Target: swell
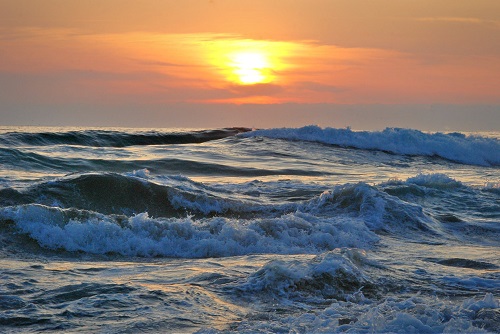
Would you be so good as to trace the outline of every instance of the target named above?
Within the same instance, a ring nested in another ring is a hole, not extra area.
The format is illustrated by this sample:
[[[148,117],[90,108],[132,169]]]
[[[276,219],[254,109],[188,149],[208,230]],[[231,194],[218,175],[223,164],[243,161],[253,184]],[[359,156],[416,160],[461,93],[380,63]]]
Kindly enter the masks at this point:
[[[178,144],[201,143],[224,138],[252,130],[248,128],[238,127],[230,127],[232,128],[214,129],[193,131],[171,132],[148,131],[146,132],[131,132],[92,130],[57,132],[41,132],[37,133],[19,132],[11,132],[0,135],[0,143],[6,146],[28,145],[33,146],[60,145],[73,145],[99,147],[124,147],[140,145],[161,145]]]
[[[273,194],[258,196],[245,196],[237,190],[210,187],[181,176],[165,177],[160,183],[149,177],[147,169],[126,174],[104,173],[74,174],[52,181],[39,183],[23,189],[8,188],[0,189],[0,206],[12,206],[28,204],[37,204],[94,211],[105,214],[117,214],[132,215],[145,212],[154,217],[184,216],[189,213],[200,217],[218,215],[230,217],[238,217],[257,214],[263,217],[273,217],[298,211],[318,216],[333,216],[341,214],[355,214],[364,219],[366,225],[374,230],[387,229],[392,224],[404,225],[403,222],[410,222],[406,228],[430,230],[429,223],[420,206],[409,203],[365,183],[341,185],[326,191],[309,192],[309,198],[297,201],[295,192],[277,202],[273,198]]]
[[[136,178],[109,173],[111,174],[86,174],[69,177],[54,181],[41,183],[22,190],[8,188],[0,190],[0,205],[5,206],[10,206],[28,204],[38,204],[95,211],[106,214],[123,214],[130,215],[146,211],[155,216],[172,216],[180,214],[171,204],[168,200],[170,188]]]
[[[237,176],[253,177],[273,175],[286,175],[319,176],[329,174],[321,171],[288,168],[274,169],[276,170],[240,166],[234,167],[223,163],[195,161],[191,160],[174,158],[169,158],[146,160],[106,159],[67,157],[63,158],[59,157],[53,157],[42,154],[31,152],[25,152],[19,149],[13,148],[0,148],[0,156],[1,160],[0,165],[7,169],[35,171],[45,171],[49,170],[53,171],[77,173],[77,172],[94,171],[124,172],[136,169],[146,169],[159,174],[210,175]]]
[[[87,170],[91,167],[96,168],[102,167],[106,164],[105,160],[93,159],[77,159],[53,157],[46,156],[42,154],[31,152],[27,152],[20,149],[12,148],[4,148],[0,147],[0,166],[6,169],[16,170],[39,171],[45,171],[49,170],[56,171],[70,171],[74,172]]]
[[[214,189],[181,176],[175,176],[163,178],[163,183],[158,183],[148,179],[148,170],[142,170],[127,174],[105,173],[92,173],[71,175],[52,181],[39,183],[22,189],[12,188],[6,188],[0,189],[0,206],[6,206],[40,205],[66,209],[85,210],[106,215],[124,215],[129,216],[147,212],[150,217],[185,217],[189,215],[199,218],[220,215],[224,215],[229,217],[247,215],[252,215],[256,212],[276,212],[275,208],[269,208],[249,199],[244,199],[237,194]]]
[[[440,173],[432,174],[420,174],[414,177],[410,177],[405,181],[397,180],[393,180],[380,184],[380,188],[385,192],[402,200],[409,202],[417,202],[426,207],[426,209],[443,222],[450,223],[458,223],[466,221],[480,221],[485,222],[489,221],[494,222],[500,220],[500,192],[498,192],[498,185],[494,186],[488,185],[484,187],[471,187]]]
[[[475,136],[469,136],[459,133],[426,133],[411,129],[387,128],[382,131],[353,131],[349,129],[321,128],[314,125],[300,128],[289,128],[258,130],[243,134],[243,136],[260,136],[279,139],[292,140],[312,141],[358,149],[378,150],[396,154],[419,156],[435,156],[459,163],[486,166],[500,166],[500,139]]]

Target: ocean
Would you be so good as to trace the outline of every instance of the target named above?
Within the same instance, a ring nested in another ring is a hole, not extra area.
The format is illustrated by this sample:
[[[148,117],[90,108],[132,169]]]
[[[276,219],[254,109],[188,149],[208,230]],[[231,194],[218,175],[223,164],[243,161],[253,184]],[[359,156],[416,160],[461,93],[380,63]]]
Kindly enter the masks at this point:
[[[300,128],[262,129],[235,128],[213,129],[152,129],[0,127],[0,332],[163,333],[500,333],[500,133],[431,133],[410,129],[388,128],[382,131],[365,131],[309,126]]]

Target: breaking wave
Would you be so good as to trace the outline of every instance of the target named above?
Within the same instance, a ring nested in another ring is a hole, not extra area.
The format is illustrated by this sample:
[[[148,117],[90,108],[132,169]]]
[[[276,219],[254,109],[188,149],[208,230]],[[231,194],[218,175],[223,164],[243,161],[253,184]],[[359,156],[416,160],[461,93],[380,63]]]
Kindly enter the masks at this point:
[[[315,254],[341,247],[369,248],[379,240],[380,233],[422,241],[445,235],[449,220],[437,219],[425,212],[420,205],[404,201],[405,195],[393,190],[409,187],[445,185],[447,190],[451,185],[460,186],[460,183],[445,176],[420,175],[405,181],[392,181],[383,185],[385,190],[362,183],[341,185],[318,194],[309,193],[309,198],[292,202],[285,197],[282,201],[271,201],[239,193],[238,188],[205,185],[181,176],[162,177],[163,184],[149,175],[146,169],[124,174],[82,174],[42,183],[23,189],[8,188],[0,190],[0,201],[3,207],[0,212],[1,226],[14,226],[14,231],[27,236],[44,248],[56,250],[79,251],[95,254],[120,254],[126,256],[162,256],[187,258],[231,256],[258,253],[297,254]],[[462,225],[452,224],[453,233],[466,234],[473,226],[462,221]],[[499,230],[484,223],[480,234],[499,235]],[[241,185],[250,189],[252,182]]]
[[[0,212],[0,221],[3,226],[12,225],[17,232],[28,236],[44,248],[74,252],[78,251],[93,254],[119,254],[124,256],[197,258],[210,257],[221,257],[259,253],[296,254],[305,253],[316,253],[341,247],[367,247],[379,238],[360,221],[347,218],[318,219],[314,216],[302,213],[287,214],[276,218],[234,219],[219,217],[201,219],[185,218],[151,218],[145,212],[131,217],[119,216],[109,216],[82,210],[53,208],[40,205],[25,205],[3,208]]]
[[[425,133],[418,130],[395,128],[387,128],[382,131],[352,131],[351,129],[321,128],[317,126],[307,126],[300,128],[287,128],[258,130],[242,134],[248,137],[260,136],[279,139],[292,140],[312,141],[352,148],[383,151],[398,154],[420,156],[437,156],[452,161],[464,164],[487,166],[500,166],[500,140],[493,138],[488,138],[477,136],[469,136],[459,133]]]

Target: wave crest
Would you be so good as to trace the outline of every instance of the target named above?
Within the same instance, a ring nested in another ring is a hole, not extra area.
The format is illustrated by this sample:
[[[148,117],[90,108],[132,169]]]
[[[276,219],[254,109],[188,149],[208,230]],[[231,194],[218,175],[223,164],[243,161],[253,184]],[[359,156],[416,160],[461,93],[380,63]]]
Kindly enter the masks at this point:
[[[425,133],[414,129],[387,128],[382,131],[352,131],[351,129],[321,128],[317,126],[307,126],[300,128],[289,128],[257,130],[243,134],[243,136],[251,137],[260,136],[279,139],[311,141],[353,148],[384,151],[396,154],[423,156],[437,156],[452,161],[465,164],[488,166],[500,166],[500,140],[493,138],[488,138],[477,136],[469,136],[459,133]]]
[[[368,260],[364,251],[356,249],[343,248],[321,254],[308,261],[287,261],[277,260],[269,262],[251,276],[237,288],[244,291],[264,292],[282,296],[299,295],[306,293],[319,294],[324,298],[344,299],[349,295],[362,290],[371,294],[375,289],[373,281],[364,270],[364,266],[377,265],[374,261]]]
[[[13,225],[17,232],[29,236],[41,246],[48,249],[74,252],[78,251],[94,254],[119,254],[125,256],[153,257],[158,256],[188,258],[221,257],[260,253],[294,254],[309,253],[316,253],[341,247],[367,247],[378,240],[377,236],[366,228],[362,221],[346,218],[319,219],[311,215],[301,213],[289,214],[274,218],[242,219],[233,219],[218,217],[201,219],[185,218],[150,218],[146,212],[131,217],[111,215],[104,215],[88,211],[72,209],[63,209],[38,205],[13,206],[0,209],[0,223]]]

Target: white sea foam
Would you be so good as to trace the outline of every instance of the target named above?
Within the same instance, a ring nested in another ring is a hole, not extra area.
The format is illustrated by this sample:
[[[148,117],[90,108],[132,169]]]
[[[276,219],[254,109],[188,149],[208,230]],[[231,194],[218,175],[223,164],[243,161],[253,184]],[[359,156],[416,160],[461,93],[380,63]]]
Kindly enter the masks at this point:
[[[377,265],[374,261],[368,260],[364,251],[356,249],[348,249],[344,248],[321,254],[309,261],[287,261],[277,260],[267,263],[259,270],[248,278],[245,283],[241,284],[238,289],[244,291],[262,292],[286,296],[304,293],[321,294],[327,298],[345,298],[347,294],[352,294],[366,286],[373,284],[369,276],[364,273],[362,267],[368,265]]]
[[[274,332],[278,327],[282,333],[298,329],[302,332],[315,333],[490,333],[499,331],[498,315],[500,311],[500,301],[491,293],[487,293],[481,297],[466,299],[459,303],[453,300],[418,294],[410,297],[395,295],[380,297],[387,287],[383,272],[388,269],[369,257],[364,251],[344,248],[324,253],[310,259],[273,260],[267,263],[238,286],[239,290],[257,295],[262,292],[283,304],[287,303],[296,307],[296,313],[292,316],[272,315],[265,319],[246,319],[238,323],[236,332]],[[330,302],[326,308],[312,312],[301,310],[302,305],[309,300],[321,300]],[[484,280],[478,277],[473,277],[469,280],[477,282]],[[199,333],[220,333],[213,330]],[[366,295],[375,292],[375,298]],[[494,286],[487,285],[491,289],[498,289]]]
[[[477,277],[467,277],[465,278],[461,277],[457,277],[449,276],[442,279],[446,284],[458,287],[470,289],[486,288],[490,289],[494,289],[500,291],[500,281],[497,279],[492,279]]]
[[[473,299],[469,299],[463,302],[462,307],[463,309],[472,310],[476,312],[482,309],[500,309],[500,301],[493,296],[493,294],[489,293],[487,294],[486,294],[485,298],[479,301],[477,301]]]
[[[471,298],[459,304],[443,299],[419,296],[414,296],[406,299],[390,297],[378,302],[363,298],[359,302],[345,301],[336,301],[322,311],[308,312],[292,316],[279,316],[263,321],[245,320],[239,323],[235,331],[239,333],[252,333],[256,332],[271,333],[278,329],[282,332],[296,332],[298,327],[304,333],[423,333],[435,334],[442,333],[496,333],[500,328],[496,314],[500,309],[498,305],[498,300],[488,293],[482,300]],[[221,333],[213,330],[211,331],[201,331],[198,333]]]
[[[431,230],[435,232],[439,232],[439,225],[434,219],[424,213],[422,207],[416,204],[406,202],[377,189],[364,183],[348,184],[335,187],[332,191],[326,191],[319,196],[307,202],[300,206],[300,210],[316,213],[347,214],[358,216],[372,230],[382,230],[394,232],[403,231],[406,233],[412,230],[420,231],[423,230]]]
[[[433,173],[425,174],[421,173],[413,177],[408,178],[404,181],[397,179],[392,179],[388,181],[381,184],[381,186],[396,185],[401,185],[405,184],[416,185],[428,188],[447,189],[465,187],[463,183],[452,178],[445,174],[441,173]]]
[[[123,174],[125,175],[125,176],[141,178],[142,179],[146,179],[146,180],[151,178],[150,172],[148,169],[144,168],[144,169],[135,170],[132,172]]]
[[[26,206],[2,208],[0,214],[3,219],[10,219],[14,221],[19,232],[27,234],[42,246],[51,249],[62,249],[68,251],[81,251],[96,254],[116,253],[127,256],[161,256],[191,258],[229,256],[256,253],[275,253],[284,254],[315,253],[340,247],[353,247],[366,248],[378,240],[377,236],[369,230],[362,220],[346,216],[330,218],[320,218],[304,213],[297,212],[270,219],[231,219],[219,217],[196,220],[189,217],[182,219],[152,219],[145,213],[126,218],[118,218],[83,211],[77,212],[37,205]]]
[[[426,213],[420,205],[412,203],[391,195],[375,186],[371,186],[365,183],[347,184],[337,186],[319,193],[322,188],[317,185],[304,188],[305,200],[290,202],[271,202],[264,200],[258,200],[262,193],[266,197],[267,193],[278,192],[283,193],[287,191],[286,187],[287,181],[284,186],[278,182],[262,182],[254,181],[240,185],[220,185],[213,187],[194,182],[188,178],[182,177],[181,179],[167,182],[172,188],[169,192],[168,200],[175,209],[196,213],[236,216],[255,216],[273,218],[277,216],[298,212],[306,213],[319,219],[334,217],[351,216],[361,221],[372,231],[383,230],[397,233],[410,230],[432,230],[439,233],[439,223]],[[408,178],[405,183],[428,187],[447,188],[462,187],[461,183],[443,174],[420,174],[412,178]],[[253,195],[240,194],[248,186]],[[403,181],[392,181],[392,183],[384,183],[380,186],[391,184],[403,184]]]
[[[418,174],[417,176],[408,178],[406,182],[410,184],[414,184],[423,186],[427,187],[440,188],[456,188],[464,185],[460,182],[455,180],[444,174],[440,173],[435,173],[431,174]]]
[[[265,204],[252,201],[217,197],[199,188],[195,191],[188,187],[183,187],[183,191],[171,191],[169,201],[177,209],[183,209],[189,212],[195,212],[224,214],[229,212],[233,214],[258,214],[262,217],[273,217],[294,212],[301,213],[306,213],[319,219],[330,219],[334,217],[341,219],[346,216],[355,217],[370,229],[374,231],[383,230],[397,233],[402,230],[429,230],[438,231],[439,227],[434,219],[424,213],[422,207],[416,204],[409,203],[365,183],[347,184],[334,187],[333,190],[327,190],[307,200],[293,203],[273,204]]]
[[[258,130],[243,134],[240,136],[260,136],[292,140],[301,140],[318,142],[362,149],[380,150],[398,154],[432,156],[438,156],[453,161],[468,164],[488,166],[493,165],[500,166],[500,139],[475,136],[468,136],[458,133],[426,133],[416,130],[409,129],[389,128],[382,131],[352,131],[351,129],[321,128],[317,126],[307,126],[300,128],[287,128]]]
[[[66,209],[41,205],[24,205],[2,208],[0,218],[13,220],[20,231],[29,235],[45,248],[101,254],[108,253],[136,256],[210,257],[272,252],[282,254],[315,253],[340,247],[353,247],[366,248],[378,240],[375,231],[383,230],[387,232],[409,236],[410,231],[417,240],[421,239],[422,231],[439,231],[438,222],[425,214],[419,205],[408,203],[364,183],[342,185],[306,200],[293,203],[276,204],[251,202],[233,199],[230,192],[221,192],[183,177],[173,180],[177,183],[175,187],[168,187],[168,202],[176,208],[182,208],[187,212],[215,213],[226,216],[218,217],[154,218],[145,213],[122,218],[79,209]],[[223,194],[228,197],[215,196]]]

